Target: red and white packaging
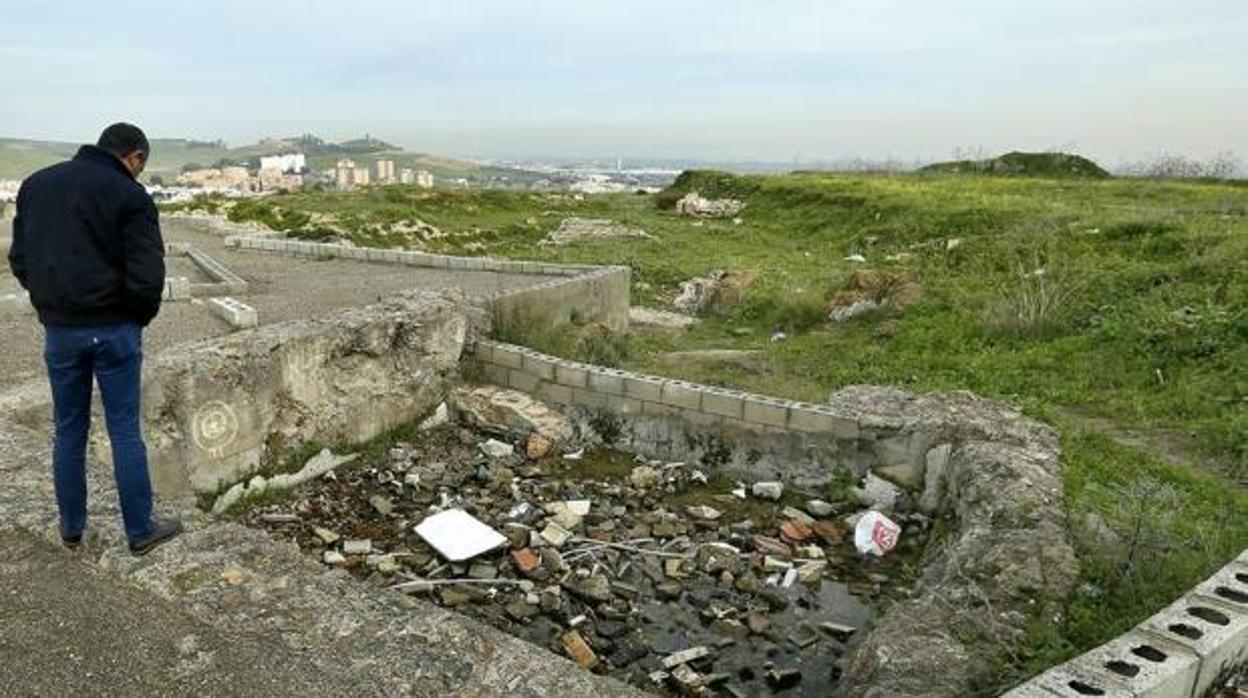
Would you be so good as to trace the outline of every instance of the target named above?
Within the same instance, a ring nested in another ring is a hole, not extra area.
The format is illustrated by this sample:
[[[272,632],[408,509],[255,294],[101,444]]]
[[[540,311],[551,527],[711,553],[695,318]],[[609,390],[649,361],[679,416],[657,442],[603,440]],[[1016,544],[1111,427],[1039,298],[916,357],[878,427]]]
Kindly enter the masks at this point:
[[[882,557],[894,548],[898,540],[901,530],[900,526],[878,511],[871,510],[864,513],[858,520],[855,526],[854,537],[855,546],[860,553]]]

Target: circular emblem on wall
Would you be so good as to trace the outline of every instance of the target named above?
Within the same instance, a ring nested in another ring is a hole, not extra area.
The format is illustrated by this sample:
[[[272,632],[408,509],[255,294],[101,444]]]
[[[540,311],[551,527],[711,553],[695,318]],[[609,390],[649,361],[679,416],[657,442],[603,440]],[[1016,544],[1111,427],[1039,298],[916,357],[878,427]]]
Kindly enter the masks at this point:
[[[217,457],[237,436],[239,425],[234,411],[222,401],[211,401],[200,407],[193,416],[191,428],[193,441],[200,449]]]

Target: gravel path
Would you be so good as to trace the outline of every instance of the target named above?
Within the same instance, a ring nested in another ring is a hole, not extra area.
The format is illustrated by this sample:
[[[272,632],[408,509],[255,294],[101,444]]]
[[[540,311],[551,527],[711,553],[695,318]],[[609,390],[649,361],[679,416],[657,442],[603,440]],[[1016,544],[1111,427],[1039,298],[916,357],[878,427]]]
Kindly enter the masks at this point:
[[[412,289],[440,290],[458,288],[477,298],[507,289],[535,285],[549,279],[541,276],[422,269],[339,260],[314,260],[254,252],[244,252],[224,247],[224,237],[175,221],[166,221],[163,233],[167,242],[186,242],[212,257],[249,282],[249,291],[238,298],[256,308],[262,324],[323,315],[334,310],[377,302],[396,292]],[[41,351],[44,333],[33,314],[14,311],[14,303],[0,300],[0,388],[44,377]],[[169,347],[226,334],[230,328],[200,305],[184,302],[166,303],[144,336],[149,355]],[[0,264],[0,299],[20,289],[5,264]],[[181,259],[173,258],[170,274],[185,275]],[[0,224],[0,240],[10,237],[9,223]]]

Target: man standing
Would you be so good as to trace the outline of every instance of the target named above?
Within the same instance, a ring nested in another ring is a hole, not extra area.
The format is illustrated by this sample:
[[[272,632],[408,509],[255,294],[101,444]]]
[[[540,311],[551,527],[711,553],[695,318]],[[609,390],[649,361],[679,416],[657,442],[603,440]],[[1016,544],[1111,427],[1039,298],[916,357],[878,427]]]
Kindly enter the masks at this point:
[[[164,284],[164,248],[155,204],[135,178],[143,171],[151,150],[144,132],[131,124],[117,123],[104,130],[95,146],[83,145],[72,160],[43,169],[27,178],[19,190],[9,261],[13,274],[27,291],[46,330],[45,357],[54,402],[55,432],[53,467],[62,541],[71,549],[80,545],[87,518],[85,455],[91,415],[92,379],[98,382],[112,448],[115,475],[130,552],[140,556],[182,531],[178,519],[154,519],[146,450],[141,431],[140,392],[142,332],[159,311]]]

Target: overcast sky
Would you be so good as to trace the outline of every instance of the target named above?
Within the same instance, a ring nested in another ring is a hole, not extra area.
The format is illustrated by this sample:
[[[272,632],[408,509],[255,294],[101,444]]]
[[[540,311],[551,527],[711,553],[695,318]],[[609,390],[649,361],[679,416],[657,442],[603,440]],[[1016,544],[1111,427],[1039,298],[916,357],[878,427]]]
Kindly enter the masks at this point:
[[[713,159],[928,158],[948,156],[955,148],[1016,149],[1069,148],[1111,163],[1169,151],[1203,158],[1226,148],[1248,157],[1248,0],[515,0],[403,1],[233,0],[142,2],[138,0],[0,0],[0,136],[89,141],[109,120],[130,119],[157,137],[223,138],[238,145],[268,136],[313,132],[335,140],[369,133],[417,150],[467,156],[663,156]]]

